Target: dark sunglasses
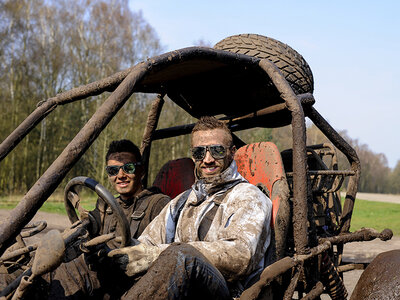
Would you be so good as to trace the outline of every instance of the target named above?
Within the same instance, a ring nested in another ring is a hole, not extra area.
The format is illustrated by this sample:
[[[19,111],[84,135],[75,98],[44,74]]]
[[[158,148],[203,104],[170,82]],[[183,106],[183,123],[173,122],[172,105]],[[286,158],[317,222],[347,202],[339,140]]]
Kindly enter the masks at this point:
[[[141,162],[129,162],[131,163],[127,163],[121,166],[117,166],[113,165],[109,166],[106,166],[106,171],[109,176],[116,176],[119,172],[119,171],[122,167],[122,170],[127,174],[134,174],[135,170],[136,170],[136,166],[140,166],[141,164]]]
[[[211,145],[207,146],[201,146],[193,147],[192,150],[192,157],[196,160],[203,160],[206,155],[206,152],[209,151],[211,155],[214,159],[221,159],[225,157],[226,155],[226,150],[225,146],[221,145]]]

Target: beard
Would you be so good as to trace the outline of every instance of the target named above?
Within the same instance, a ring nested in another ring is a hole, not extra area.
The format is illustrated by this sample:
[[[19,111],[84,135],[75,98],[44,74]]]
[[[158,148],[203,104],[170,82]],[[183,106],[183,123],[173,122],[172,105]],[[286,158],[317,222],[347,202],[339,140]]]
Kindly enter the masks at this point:
[[[223,163],[221,167],[221,171],[219,173],[214,176],[206,176],[208,177],[203,176],[201,171],[199,165],[196,165],[196,177],[201,180],[208,184],[208,183],[219,184],[224,182],[224,180],[222,174],[225,170],[229,167],[233,160],[233,156],[230,152],[229,155],[228,153],[224,159],[223,157]]]

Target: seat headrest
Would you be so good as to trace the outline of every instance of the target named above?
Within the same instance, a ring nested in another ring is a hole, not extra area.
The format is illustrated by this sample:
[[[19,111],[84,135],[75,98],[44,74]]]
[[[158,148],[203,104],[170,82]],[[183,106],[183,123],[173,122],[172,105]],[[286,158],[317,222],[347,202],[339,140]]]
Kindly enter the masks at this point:
[[[272,187],[275,181],[281,179],[285,174],[280,153],[275,144],[271,142],[263,142],[259,143],[251,144],[242,147],[235,153],[235,160],[237,164],[239,173],[251,183],[254,184],[263,183],[271,193]]]
[[[194,164],[192,159],[188,158],[179,158],[181,159],[171,160],[164,164],[164,165],[160,170],[155,179],[153,185],[161,189],[162,192],[167,195],[173,199],[178,195],[191,187],[195,180],[194,173]]]
[[[258,186],[261,184],[267,188],[273,205],[273,210],[271,222],[273,226],[275,223],[281,200],[281,196],[273,194],[273,186],[276,181],[286,178],[281,156],[279,151],[275,144],[271,142],[260,142],[262,143],[249,144],[242,147],[235,153],[235,160],[237,164],[239,173],[250,183]]]

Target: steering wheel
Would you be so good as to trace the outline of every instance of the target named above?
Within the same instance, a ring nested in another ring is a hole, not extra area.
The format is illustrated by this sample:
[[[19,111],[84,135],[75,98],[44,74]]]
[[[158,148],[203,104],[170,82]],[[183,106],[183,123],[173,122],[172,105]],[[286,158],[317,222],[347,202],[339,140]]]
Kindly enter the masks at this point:
[[[95,180],[88,177],[81,176],[73,178],[69,181],[65,188],[64,195],[64,203],[68,217],[72,224],[87,216],[91,219],[93,218],[88,211],[83,208],[80,204],[80,199],[75,187],[80,186],[86,186],[92,190],[102,199],[107,203],[113,212],[117,220],[117,225],[119,228],[122,235],[121,247],[129,246],[131,241],[130,225],[124,213],[112,194],[103,186]],[[76,212],[77,208],[81,218],[79,218]]]

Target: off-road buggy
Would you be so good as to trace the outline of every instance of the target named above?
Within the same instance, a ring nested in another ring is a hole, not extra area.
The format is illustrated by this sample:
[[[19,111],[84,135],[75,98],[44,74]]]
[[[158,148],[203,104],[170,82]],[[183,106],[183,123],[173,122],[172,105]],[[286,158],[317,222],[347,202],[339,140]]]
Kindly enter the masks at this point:
[[[195,124],[178,124],[174,127],[157,129],[165,95],[196,119],[204,115],[213,115],[225,121],[233,132],[257,127],[272,128],[292,125],[293,148],[280,152],[273,143],[265,141],[248,144],[234,134],[234,142],[238,150],[235,158],[240,173],[267,194],[273,202],[273,235],[271,247],[273,261],[262,273],[259,281],[243,292],[241,299],[316,299],[323,293],[329,294],[332,299],[346,299],[347,295],[341,273],[359,267],[354,264],[342,264],[343,245],[350,242],[371,240],[378,237],[384,240],[392,238],[390,229],[380,233],[370,229],[363,229],[353,233],[349,232],[360,173],[360,162],[355,151],[314,108],[313,77],[310,68],[301,55],[287,45],[271,38],[250,34],[229,37],[216,44],[214,48],[196,47],[185,48],[154,57],[131,68],[95,82],[57,95],[43,102],[0,145],[1,160],[42,120],[58,106],[108,91],[112,93],[54,162],[26,194],[9,216],[0,226],[1,265],[4,271],[12,272],[16,262],[29,258],[24,273],[0,293],[4,298],[23,297],[23,288],[33,282],[35,278],[55,268],[63,261],[67,261],[96,245],[117,237],[113,234],[95,237],[87,235],[97,231],[88,213],[81,208],[75,189],[79,184],[91,188],[112,207],[119,217],[119,225],[122,231],[121,246],[129,245],[130,237],[128,222],[110,193],[93,179],[82,177],[73,178],[66,187],[66,209],[73,226],[63,233],[51,231],[38,244],[26,246],[23,238],[41,229],[43,224],[28,224],[37,211],[55,190],[69,171],[90,146],[133,93],[155,93],[159,95],[152,105],[143,137],[141,149],[146,167],[148,166],[152,141],[189,134]],[[187,158],[168,162],[161,170],[154,183],[172,197],[187,189],[193,183],[193,167]],[[306,116],[325,134],[331,143],[306,146]],[[338,170],[336,150],[342,151],[349,163],[349,169]],[[344,182],[347,182],[344,204],[341,203],[340,190]],[[81,213],[81,219],[77,217],[76,209]]]

